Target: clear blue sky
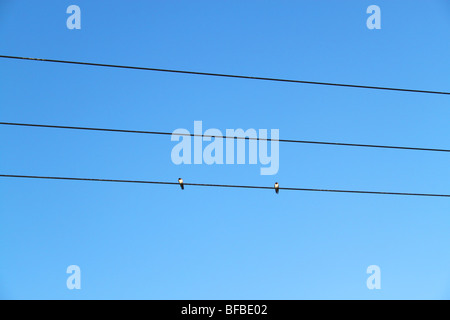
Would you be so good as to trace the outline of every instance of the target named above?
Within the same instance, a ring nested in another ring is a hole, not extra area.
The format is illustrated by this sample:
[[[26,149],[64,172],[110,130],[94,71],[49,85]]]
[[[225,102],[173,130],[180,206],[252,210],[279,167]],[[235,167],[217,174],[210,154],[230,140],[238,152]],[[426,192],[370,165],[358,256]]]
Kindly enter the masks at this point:
[[[449,199],[294,192],[205,188],[141,185],[9,179],[0,179],[0,298],[106,299],[110,298],[165,299],[369,299],[450,298],[450,203]],[[247,1],[16,1],[0,0],[0,54],[11,55],[323,81],[449,91],[450,5],[449,0]],[[444,96],[264,82],[19,61],[1,59],[0,64],[0,121],[5,121],[131,129],[172,131],[178,128],[193,129],[193,120],[202,120],[205,128],[280,129],[280,138],[450,148],[450,97]],[[260,176],[259,165],[175,166],[169,156],[174,143],[167,137],[7,127],[0,127],[0,173],[17,174],[176,181],[180,177],[189,182],[271,185],[278,180],[282,186],[417,192],[450,193],[449,154],[305,145],[280,144],[280,170],[276,176]],[[74,263],[82,269],[82,289],[71,291],[66,288],[66,268]],[[77,3],[82,10],[82,30],[66,29],[66,7]],[[368,30],[366,8],[374,3],[382,9],[382,30]],[[367,290],[367,266],[380,265],[382,290]]]

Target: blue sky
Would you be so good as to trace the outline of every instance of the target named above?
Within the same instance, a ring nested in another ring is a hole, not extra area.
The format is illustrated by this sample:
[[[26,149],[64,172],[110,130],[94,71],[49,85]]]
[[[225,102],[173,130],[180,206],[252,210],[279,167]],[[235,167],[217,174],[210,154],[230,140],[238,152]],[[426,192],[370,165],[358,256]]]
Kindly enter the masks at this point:
[[[141,185],[10,179],[0,179],[0,299],[20,299],[450,299],[450,204],[449,199],[298,192],[205,188]],[[0,54],[70,60],[382,86],[449,91],[450,57],[450,2],[443,0],[253,1],[16,1],[0,0]],[[450,99],[445,96],[265,82],[77,66],[0,59],[0,121],[167,131],[183,128],[193,131],[194,120],[202,120],[204,128],[280,129],[280,138],[449,148]],[[260,176],[259,165],[173,165],[170,155],[174,143],[167,137],[30,128],[0,127],[0,173],[13,174],[175,181],[182,176],[186,182],[269,185],[279,180],[280,186],[438,193],[450,193],[449,155],[437,153],[288,144],[280,144],[280,170],[276,176]],[[66,8],[73,4],[81,6],[82,30],[66,29]],[[66,289],[67,266],[79,265],[82,273],[82,290]],[[366,8],[373,4],[381,6],[382,30],[368,30]],[[382,290],[368,290],[366,268],[372,264],[380,266]]]

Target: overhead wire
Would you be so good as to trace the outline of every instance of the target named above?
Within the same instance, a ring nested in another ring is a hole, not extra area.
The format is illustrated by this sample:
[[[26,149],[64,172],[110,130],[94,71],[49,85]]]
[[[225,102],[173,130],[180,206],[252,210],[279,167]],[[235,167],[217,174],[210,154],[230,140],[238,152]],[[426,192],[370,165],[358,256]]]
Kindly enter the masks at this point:
[[[443,95],[450,95],[450,92],[430,90],[414,89],[390,87],[339,83],[314,81],[279,78],[230,74],[206,72],[183,70],[146,67],[99,63],[62,60],[39,58],[14,56],[4,55],[0,55],[0,58],[9,59],[35,61],[55,63],[90,66],[114,68],[138,70],[170,73],[194,75],[231,78],[266,81],[279,82],[314,85],[343,87],[364,89],[381,90],[416,93]]]
[[[140,184],[169,185],[175,185],[180,186],[182,183],[183,189],[187,186],[202,187],[230,188],[249,189],[283,190],[290,191],[320,192],[335,193],[365,194],[380,195],[410,196],[423,197],[442,197],[449,198],[450,194],[420,193],[397,192],[379,191],[351,190],[329,189],[306,188],[296,187],[280,187],[277,182],[276,187],[249,185],[221,184],[205,183],[191,183],[183,181],[179,178],[178,182],[159,181],[137,180],[106,179],[92,178],[63,177],[49,176],[21,175],[0,174],[0,177],[5,178],[41,179],[50,180],[82,181],[95,182],[129,183]]]
[[[438,152],[444,152],[449,153],[450,149],[415,147],[401,146],[385,145],[365,144],[334,142],[306,140],[284,139],[275,139],[245,136],[247,137],[235,136],[199,134],[156,131],[133,130],[90,127],[68,126],[59,125],[37,124],[9,122],[0,122],[0,125],[9,126],[31,127],[42,128],[77,130],[95,131],[108,132],[125,133],[144,134],[153,135],[180,136],[201,137],[231,139],[256,140],[259,141],[274,141],[274,140],[285,143],[313,144],[320,145],[342,146],[353,147],[375,148],[419,151]]]

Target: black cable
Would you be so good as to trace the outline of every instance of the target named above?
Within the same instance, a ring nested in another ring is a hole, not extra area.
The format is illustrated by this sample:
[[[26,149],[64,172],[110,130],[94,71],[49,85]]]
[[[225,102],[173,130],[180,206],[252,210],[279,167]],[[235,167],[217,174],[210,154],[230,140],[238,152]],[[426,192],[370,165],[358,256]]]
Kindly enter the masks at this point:
[[[34,124],[22,123],[0,122],[0,125],[47,128],[66,129],[80,130],[97,131],[109,132],[128,133],[159,135],[176,135],[180,136],[203,137],[229,139],[236,139],[269,141],[273,141],[267,138],[241,137],[235,137],[220,135],[208,135],[175,133],[156,131],[147,131],[133,130],[117,129],[82,127],[68,126],[52,125]],[[279,139],[276,141],[287,143],[315,144],[322,145],[346,146],[355,147],[377,148],[390,149],[395,149],[419,151],[450,152],[450,149],[423,148],[417,147],[392,146],[386,145],[357,144],[353,143],[330,142],[286,139]]]
[[[311,81],[287,79],[263,77],[239,75],[192,71],[168,69],[141,67],[109,64],[85,62],[72,61],[48,59],[43,59],[27,57],[0,55],[0,58],[37,61],[80,65],[104,67],[115,68],[139,70],[172,73],[209,76],[257,80],[284,82],[302,84],[306,84],[330,86],[347,87],[354,88],[369,89],[382,90],[397,91],[415,93],[423,93],[445,95],[450,95],[450,92],[424,90],[399,88],[372,86],[360,85],[335,83]]]
[[[294,191],[328,192],[337,193],[367,194],[382,195],[414,196],[431,197],[450,197],[450,194],[440,194],[418,193],[390,192],[372,191],[350,190],[323,189],[303,188],[299,188],[279,187],[279,190]],[[0,177],[13,178],[45,179],[56,180],[90,181],[91,182],[107,182],[128,183],[149,184],[172,185],[179,185],[178,182],[147,181],[139,180],[128,180],[106,179],[83,178],[63,177],[40,176],[22,175],[12,175],[0,174]],[[274,187],[263,186],[241,185],[208,184],[200,183],[189,183],[183,182],[184,186],[216,187],[233,188],[258,189],[267,189],[274,190]]]

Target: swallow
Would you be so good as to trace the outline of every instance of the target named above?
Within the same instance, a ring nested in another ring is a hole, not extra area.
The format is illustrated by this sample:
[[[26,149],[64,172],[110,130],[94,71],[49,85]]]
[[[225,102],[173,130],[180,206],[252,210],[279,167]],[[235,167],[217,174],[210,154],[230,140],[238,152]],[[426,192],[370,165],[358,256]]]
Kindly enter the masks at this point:
[[[179,178],[178,181],[182,190],[184,190],[184,186],[183,179],[181,178]]]

